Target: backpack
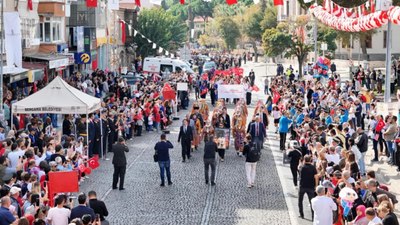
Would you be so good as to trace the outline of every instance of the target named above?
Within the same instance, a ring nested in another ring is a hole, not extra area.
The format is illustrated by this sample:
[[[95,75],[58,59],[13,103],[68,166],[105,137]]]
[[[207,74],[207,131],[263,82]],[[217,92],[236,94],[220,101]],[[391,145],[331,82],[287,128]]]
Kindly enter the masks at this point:
[[[258,149],[255,142],[252,147],[251,147],[249,152],[246,154],[248,154],[247,157],[252,161],[258,162],[260,159],[261,153],[259,149],[259,147]]]

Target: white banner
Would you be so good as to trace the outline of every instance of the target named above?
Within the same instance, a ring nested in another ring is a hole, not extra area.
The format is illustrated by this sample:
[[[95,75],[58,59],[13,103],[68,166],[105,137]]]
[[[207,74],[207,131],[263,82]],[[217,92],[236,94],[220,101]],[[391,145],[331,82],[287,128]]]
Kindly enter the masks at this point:
[[[187,91],[188,89],[188,83],[184,82],[181,82],[177,83],[177,90],[180,91]]]
[[[22,68],[22,56],[21,23],[20,18],[18,12],[4,12],[4,22],[5,42],[5,46],[7,65],[11,67],[16,66]]]
[[[245,89],[243,85],[218,85],[218,98],[245,98],[245,93],[246,95]]]

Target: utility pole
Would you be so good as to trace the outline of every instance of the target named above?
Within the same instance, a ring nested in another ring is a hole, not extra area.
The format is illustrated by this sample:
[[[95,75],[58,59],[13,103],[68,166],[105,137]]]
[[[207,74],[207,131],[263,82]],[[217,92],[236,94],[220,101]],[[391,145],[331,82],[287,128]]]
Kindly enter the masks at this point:
[[[316,63],[318,56],[318,43],[317,45],[318,32],[317,34],[318,30],[317,31],[318,27],[318,22],[316,17],[314,15],[314,58],[315,56],[314,60]],[[318,4],[317,0],[315,0],[315,4]]]
[[[387,41],[386,46],[386,64],[385,85],[384,98],[384,102],[387,103],[391,102],[390,91],[390,86],[391,66],[391,51],[392,43],[391,26],[391,22],[389,21],[387,25],[387,29],[386,38]]]

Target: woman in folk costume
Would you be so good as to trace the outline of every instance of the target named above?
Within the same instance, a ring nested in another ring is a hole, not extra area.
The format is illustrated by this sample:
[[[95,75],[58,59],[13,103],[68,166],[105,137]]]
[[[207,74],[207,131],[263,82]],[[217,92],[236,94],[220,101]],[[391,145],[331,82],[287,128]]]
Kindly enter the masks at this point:
[[[211,122],[207,120],[205,125],[202,130],[202,134],[201,136],[205,143],[207,141],[210,136],[214,136],[214,128],[211,124]]]
[[[192,128],[193,135],[192,148],[197,150],[198,144],[199,146],[200,139],[199,135],[201,134],[202,125],[201,122],[201,115],[202,114],[198,113],[199,107],[198,103],[196,101],[193,105],[192,111],[189,117],[190,119],[190,125]]]
[[[207,121],[209,116],[209,108],[207,104],[204,99],[201,99],[199,102],[199,113],[202,115],[203,121]]]
[[[235,113],[232,120],[233,128],[232,127],[232,132],[234,140],[234,144],[237,155],[241,157],[242,155],[244,144],[245,133],[246,125],[246,117],[240,114],[239,110],[238,112],[235,112]]]
[[[221,162],[224,162],[225,151],[226,145],[225,141],[225,137],[217,137],[218,154]],[[220,128],[224,129],[225,127],[225,122],[223,117],[221,116],[219,116],[218,119],[218,121],[216,125],[216,128]]]

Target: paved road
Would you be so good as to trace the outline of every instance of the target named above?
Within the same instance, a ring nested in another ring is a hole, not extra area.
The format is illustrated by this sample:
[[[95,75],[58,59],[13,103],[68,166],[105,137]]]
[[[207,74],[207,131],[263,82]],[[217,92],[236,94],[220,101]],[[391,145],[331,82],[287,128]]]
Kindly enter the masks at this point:
[[[172,186],[160,187],[159,172],[157,164],[152,161],[153,150],[154,144],[158,141],[159,135],[155,133],[148,133],[141,137],[137,137],[132,141],[128,143],[131,151],[127,154],[128,160],[128,168],[126,178],[125,191],[111,190],[112,170],[111,161],[101,161],[101,167],[92,173],[90,177],[81,186],[81,191],[96,190],[100,199],[104,200],[109,209],[110,214],[108,218],[112,225],[123,224],[213,224],[247,224],[251,225],[258,224],[280,225],[295,224],[290,218],[294,212],[289,212],[273,155],[273,151],[268,148],[264,150],[257,168],[256,187],[251,189],[246,188],[246,182],[244,164],[244,158],[237,157],[233,150],[227,150],[225,162],[218,163],[216,183],[215,187],[205,185],[203,176],[202,148],[195,152],[192,160],[186,163],[181,162],[180,146],[177,142],[178,122],[174,122],[170,128],[171,132],[167,137],[175,146],[171,153]],[[249,111],[252,116],[253,110],[251,106]],[[232,105],[228,111],[232,112]]]

